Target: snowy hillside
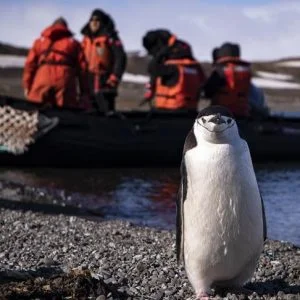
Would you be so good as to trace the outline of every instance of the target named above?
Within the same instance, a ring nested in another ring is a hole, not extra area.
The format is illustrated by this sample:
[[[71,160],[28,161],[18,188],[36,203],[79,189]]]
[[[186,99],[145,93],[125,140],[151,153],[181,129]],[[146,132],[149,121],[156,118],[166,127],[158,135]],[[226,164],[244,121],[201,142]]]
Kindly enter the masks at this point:
[[[258,86],[263,88],[272,89],[289,89],[291,90],[296,89],[296,90],[300,89],[300,83],[296,82],[294,76],[290,74],[284,73],[278,73],[259,70],[254,72],[253,83]],[[26,56],[10,55],[6,55],[0,54],[0,68],[23,68],[25,62]],[[129,82],[139,84],[145,84],[149,80],[148,76],[141,74],[134,74],[126,72],[123,77],[123,82]],[[296,68],[300,68],[300,60],[298,61],[287,61],[273,64],[281,67],[290,68],[288,67]],[[136,58],[131,55],[128,60]],[[137,58],[142,59],[141,56]]]

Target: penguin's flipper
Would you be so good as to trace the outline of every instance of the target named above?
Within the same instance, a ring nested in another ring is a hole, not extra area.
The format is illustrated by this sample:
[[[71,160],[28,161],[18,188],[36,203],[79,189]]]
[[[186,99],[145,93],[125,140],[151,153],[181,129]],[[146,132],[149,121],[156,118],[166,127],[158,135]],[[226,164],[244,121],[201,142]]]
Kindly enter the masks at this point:
[[[187,172],[185,162],[185,156],[186,152],[192,149],[197,146],[197,141],[193,129],[191,129],[188,134],[185,140],[183,151],[183,156],[180,169],[181,173],[181,181],[178,193],[177,201],[176,206],[177,207],[176,212],[176,248],[177,260],[178,264],[181,260],[184,262],[184,232],[183,230],[184,226],[184,202],[187,196]]]
[[[181,165],[181,181],[178,193],[176,207],[176,250],[177,262],[184,261],[183,256],[183,246],[184,238],[183,234],[184,234],[183,230],[184,220],[184,209],[183,211],[184,200],[186,199],[187,191],[187,175],[185,163],[184,158],[183,159]]]
[[[263,198],[260,192],[261,202],[262,209],[263,225],[263,236],[264,242],[267,238],[267,225],[265,211],[264,203]]]
[[[194,129],[190,130],[185,140],[183,151],[183,158],[184,160],[184,156],[186,152],[192,149],[197,146],[197,143],[195,135],[193,130]]]

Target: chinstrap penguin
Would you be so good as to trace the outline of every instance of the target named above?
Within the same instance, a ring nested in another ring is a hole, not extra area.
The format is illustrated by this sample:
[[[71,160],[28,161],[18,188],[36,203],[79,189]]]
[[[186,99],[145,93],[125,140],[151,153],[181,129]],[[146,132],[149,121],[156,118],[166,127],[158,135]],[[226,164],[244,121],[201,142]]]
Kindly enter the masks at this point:
[[[239,288],[251,279],[261,252],[266,235],[266,224],[263,203],[257,183],[247,142],[240,137],[237,125],[230,112],[222,106],[211,106],[201,111],[195,121],[192,129],[186,138],[184,146],[181,168],[181,184],[179,190],[177,202],[177,230],[176,234],[177,256],[178,261],[183,260],[188,278],[196,293],[197,299],[206,299],[211,292],[211,287],[219,286],[231,288]]]

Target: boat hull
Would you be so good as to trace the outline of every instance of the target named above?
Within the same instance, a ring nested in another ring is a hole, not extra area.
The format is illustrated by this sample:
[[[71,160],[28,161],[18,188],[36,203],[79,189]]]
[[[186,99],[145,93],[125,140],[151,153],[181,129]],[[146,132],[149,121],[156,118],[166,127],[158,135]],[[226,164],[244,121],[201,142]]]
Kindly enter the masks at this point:
[[[108,117],[94,113],[87,114],[83,112],[51,109],[45,109],[40,112],[49,117],[59,117],[59,124],[47,134],[36,140],[23,155],[15,155],[4,152],[0,153],[0,166],[59,167],[108,167],[179,166],[181,160],[183,147],[185,138],[192,126],[196,115],[192,114],[171,113],[123,112]],[[238,121],[241,135],[248,143],[252,157],[254,161],[299,160],[300,146],[300,120],[271,117],[265,120],[242,120]],[[10,101],[12,106],[19,108],[18,102]]]

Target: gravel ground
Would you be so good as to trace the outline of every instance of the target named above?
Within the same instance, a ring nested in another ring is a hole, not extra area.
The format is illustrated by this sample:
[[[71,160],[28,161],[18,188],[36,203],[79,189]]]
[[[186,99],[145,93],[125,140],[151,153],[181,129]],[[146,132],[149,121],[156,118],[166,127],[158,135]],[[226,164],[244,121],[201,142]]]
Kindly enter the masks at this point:
[[[127,222],[115,221],[94,222],[81,217],[69,216],[61,214],[53,215],[24,209],[20,210],[0,208],[0,299],[95,299],[100,300],[113,299],[193,299],[193,293],[182,266],[177,266],[175,255],[175,235],[173,231],[167,231],[135,226]],[[226,291],[217,291],[213,299],[300,299],[300,273],[299,269],[300,261],[300,249],[291,244],[277,241],[267,241],[256,272],[252,281],[247,287],[253,291],[251,295],[237,294],[231,294]]]

